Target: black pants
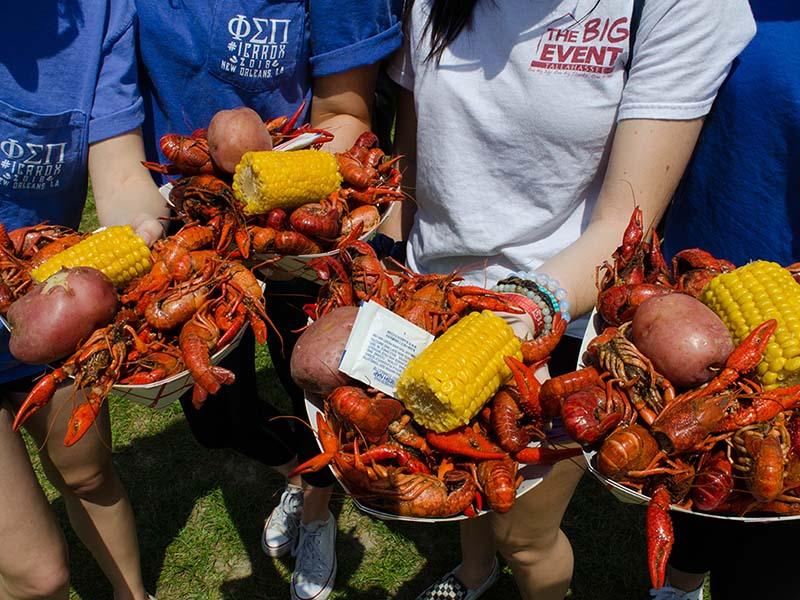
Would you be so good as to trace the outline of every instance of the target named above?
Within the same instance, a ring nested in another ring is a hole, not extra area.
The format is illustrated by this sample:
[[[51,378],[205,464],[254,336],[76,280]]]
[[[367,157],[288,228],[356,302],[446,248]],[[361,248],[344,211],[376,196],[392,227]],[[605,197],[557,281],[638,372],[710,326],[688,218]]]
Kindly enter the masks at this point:
[[[320,453],[313,433],[307,425],[287,419],[269,420],[280,414],[278,410],[258,397],[256,380],[254,335],[249,330],[236,348],[220,364],[236,374],[236,382],[229,386],[223,385],[219,393],[209,397],[199,411],[192,405],[190,392],[181,398],[181,404],[192,432],[199,443],[208,448],[230,448],[269,466],[280,466],[295,457],[302,462]],[[289,357],[299,334],[291,332],[306,324],[307,319],[302,311],[303,303],[315,302],[318,286],[300,278],[285,282],[268,281],[266,293],[267,313],[284,341],[270,328],[268,332],[268,343],[274,368],[291,401],[293,415],[307,422],[307,417],[302,390],[291,380],[289,369]],[[302,477],[310,486],[321,487],[330,486],[336,481],[328,468]]]
[[[800,534],[800,520],[771,523],[744,523],[694,516],[672,511],[672,518],[675,534],[675,540],[670,560],[671,565],[681,571],[699,574],[710,572],[711,594],[713,600],[792,600],[800,598],[800,575],[794,550],[794,543]]]
[[[562,375],[576,370],[578,357],[582,339],[565,335],[553,352],[548,363],[548,370],[551,377]]]
[[[290,397],[293,415],[308,422],[303,390],[295,384],[290,375],[290,357],[296,342],[300,334],[294,332],[308,324],[308,318],[302,309],[304,304],[315,302],[319,291],[319,286],[309,281],[297,278],[289,281],[270,281],[267,286],[266,294],[267,314],[281,334],[282,340],[275,335],[268,335],[268,345],[272,361],[277,375],[284,389]],[[296,421],[294,444],[300,463],[320,453],[313,431],[305,425]],[[316,473],[311,473],[303,476],[304,482],[316,487],[325,487],[335,484],[335,479],[330,469],[326,468]]]

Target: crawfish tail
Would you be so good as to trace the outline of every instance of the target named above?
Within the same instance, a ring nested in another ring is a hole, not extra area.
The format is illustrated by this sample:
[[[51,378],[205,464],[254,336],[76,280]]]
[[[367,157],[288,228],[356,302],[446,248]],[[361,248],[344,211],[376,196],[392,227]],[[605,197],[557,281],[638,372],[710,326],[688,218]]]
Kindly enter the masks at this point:
[[[514,461],[507,459],[501,460],[484,461],[478,464],[477,472],[478,480],[484,491],[490,508],[499,513],[508,512],[513,506],[516,497],[517,481],[516,475],[517,467]]]
[[[210,292],[209,286],[200,286],[193,289],[181,289],[164,299],[150,302],[145,309],[145,318],[150,325],[157,329],[168,330],[184,323],[204,304]]]
[[[494,396],[491,412],[491,421],[492,429],[501,447],[508,452],[514,452],[524,449],[530,442],[532,437],[525,428],[518,424],[523,415],[512,393],[508,388],[504,387]]]
[[[210,394],[217,394],[222,384],[231,384],[235,379],[235,375],[226,369],[212,365],[209,352],[216,345],[219,334],[217,326],[201,312],[197,312],[183,327],[179,337],[179,344],[185,365],[192,375],[195,382]]]

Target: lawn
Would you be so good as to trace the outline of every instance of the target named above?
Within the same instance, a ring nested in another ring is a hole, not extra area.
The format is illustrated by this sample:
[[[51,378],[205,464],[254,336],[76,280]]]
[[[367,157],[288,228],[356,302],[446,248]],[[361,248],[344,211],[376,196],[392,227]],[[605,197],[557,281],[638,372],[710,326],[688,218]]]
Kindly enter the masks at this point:
[[[195,442],[177,404],[159,412],[110,397],[115,463],[136,511],[146,586],[162,600],[246,600],[287,598],[293,559],[268,559],[261,551],[259,538],[264,519],[276,503],[284,483],[271,470],[230,451],[206,451]],[[459,560],[458,527],[452,524],[426,526],[373,520],[358,511],[344,495],[337,494],[332,507],[338,519],[337,551],[339,568],[334,598],[373,599],[412,599],[439,575],[453,567]],[[562,526],[574,545],[576,567],[569,598],[576,600],[643,599],[649,597],[645,553],[643,508],[619,503],[590,475],[584,477],[571,503]],[[45,481],[36,460],[38,473],[69,540],[72,575],[72,600],[98,600],[112,597],[110,588],[91,557],[69,529],[62,501],[56,491]],[[282,394],[265,347],[258,350],[257,361],[262,398],[282,406]],[[497,585],[483,597],[489,600],[519,598],[511,573],[506,567]],[[92,202],[88,203],[82,228],[90,230],[97,225]]]

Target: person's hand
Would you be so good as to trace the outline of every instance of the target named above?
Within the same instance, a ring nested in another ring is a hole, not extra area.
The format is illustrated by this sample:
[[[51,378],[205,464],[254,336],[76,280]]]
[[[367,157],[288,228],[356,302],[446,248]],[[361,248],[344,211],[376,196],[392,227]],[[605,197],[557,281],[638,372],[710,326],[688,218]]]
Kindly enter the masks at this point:
[[[147,244],[148,246],[152,246],[157,240],[164,236],[165,232],[164,222],[148,214],[143,214],[138,215],[131,220],[130,224],[136,234],[140,236]]]
[[[512,328],[517,337],[523,340],[533,337],[535,330],[532,318],[526,313],[520,314],[500,312],[495,313],[504,319]],[[535,371],[535,375],[538,381],[542,383],[551,377],[546,363]]]

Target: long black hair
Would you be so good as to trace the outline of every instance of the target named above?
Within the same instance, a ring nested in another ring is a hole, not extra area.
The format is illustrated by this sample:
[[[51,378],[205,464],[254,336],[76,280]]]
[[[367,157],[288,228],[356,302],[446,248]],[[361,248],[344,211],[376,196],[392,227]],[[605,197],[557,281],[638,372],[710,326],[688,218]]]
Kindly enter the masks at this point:
[[[474,9],[479,0],[432,0],[430,13],[423,31],[423,36],[430,33],[431,38],[430,50],[425,60],[428,61],[432,60],[439,61],[446,47],[455,40],[465,27],[471,27]],[[409,7],[414,2],[408,2]]]

